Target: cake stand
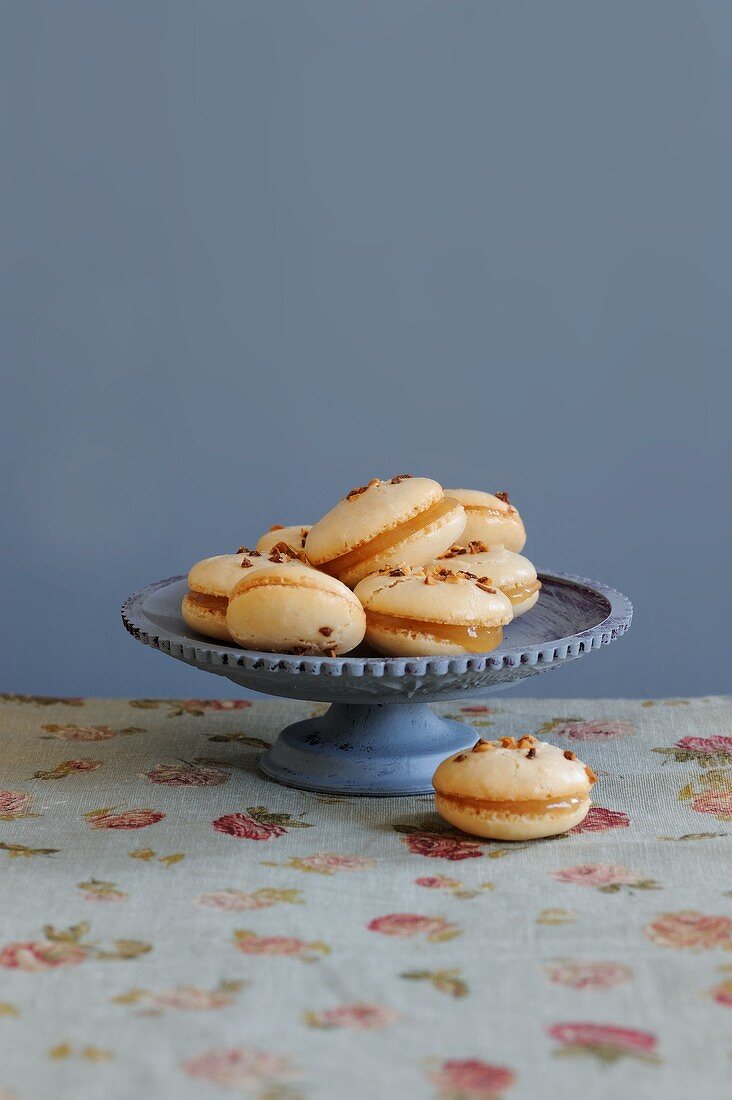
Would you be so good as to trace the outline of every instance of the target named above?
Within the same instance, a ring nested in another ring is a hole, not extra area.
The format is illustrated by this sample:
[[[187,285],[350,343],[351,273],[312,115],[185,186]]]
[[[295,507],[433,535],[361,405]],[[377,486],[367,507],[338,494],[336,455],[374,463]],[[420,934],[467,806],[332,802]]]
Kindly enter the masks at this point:
[[[469,725],[436,716],[427,703],[482,695],[506,688],[527,677],[556,668],[615,640],[629,629],[633,606],[625,596],[604,584],[565,574],[541,572],[542,591],[535,608],[506,627],[502,646],[488,654],[415,658],[388,658],[354,654],[339,658],[294,656],[251,651],[211,641],[189,629],[179,611],[187,586],[186,577],[175,577],[146,586],[130,597],[121,608],[126,630],[140,642],[197,668],[225,677],[244,687],[268,694],[331,703],[326,714],[287,726],[261,760],[262,771],[279,782],[296,788],[351,795],[397,796],[432,793],[431,778],[441,759],[474,743],[478,735]]]

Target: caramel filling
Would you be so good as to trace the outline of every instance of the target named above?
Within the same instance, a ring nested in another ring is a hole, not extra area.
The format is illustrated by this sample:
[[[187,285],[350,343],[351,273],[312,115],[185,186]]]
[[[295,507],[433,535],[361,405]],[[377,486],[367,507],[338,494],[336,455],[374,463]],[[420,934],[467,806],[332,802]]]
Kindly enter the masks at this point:
[[[516,514],[516,509],[509,505],[507,509],[502,509],[488,506],[468,505],[463,505],[466,512],[479,514],[484,516],[493,518],[512,519]]]
[[[198,607],[204,610],[220,612],[225,614],[228,606],[228,597],[205,594],[191,591],[188,591],[187,598]]]
[[[537,579],[522,585],[516,585],[509,587],[503,587],[502,591],[514,605],[521,603],[541,588],[541,583]]]
[[[456,626],[383,614],[367,610],[366,615],[368,626],[392,632],[425,635],[439,642],[447,642],[458,645],[470,652],[485,653],[494,649],[501,643],[503,635],[502,627]]]
[[[457,796],[448,794],[436,789],[436,793],[442,798],[460,808],[468,807],[493,813],[525,814],[530,815],[535,814],[552,813],[558,816],[572,813],[587,800],[587,795],[571,795],[546,799],[526,800],[492,800],[480,799],[468,796]]]
[[[455,509],[458,502],[451,498],[443,497],[440,501],[410,519],[383,533],[345,554],[320,564],[319,568],[331,575],[337,576],[358,566],[368,559],[386,554],[411,535],[431,525]]]

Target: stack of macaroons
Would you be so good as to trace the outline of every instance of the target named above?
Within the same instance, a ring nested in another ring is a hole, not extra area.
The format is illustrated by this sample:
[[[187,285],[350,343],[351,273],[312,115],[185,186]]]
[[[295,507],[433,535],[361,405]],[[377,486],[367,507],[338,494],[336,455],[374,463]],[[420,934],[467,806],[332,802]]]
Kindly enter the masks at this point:
[[[259,651],[335,657],[351,652],[364,640],[379,654],[413,656],[490,652],[500,644],[504,626],[534,606],[541,586],[532,563],[518,553],[526,541],[522,520],[505,493],[494,495],[473,490],[444,491],[435,480],[400,475],[387,480],[375,479],[352,491],[314,525],[274,526],[258,540],[255,549],[206,559],[192,567],[181,611],[188,626],[199,634]]]

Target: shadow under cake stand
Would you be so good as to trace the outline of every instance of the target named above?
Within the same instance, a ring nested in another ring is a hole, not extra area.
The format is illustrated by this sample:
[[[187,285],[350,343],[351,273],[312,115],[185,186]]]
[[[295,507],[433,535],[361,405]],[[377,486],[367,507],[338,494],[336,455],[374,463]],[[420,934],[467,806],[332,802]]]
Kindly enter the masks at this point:
[[[474,743],[478,735],[470,725],[437,716],[428,703],[480,696],[510,687],[524,678],[557,668],[615,640],[629,630],[633,606],[625,596],[604,584],[565,574],[540,572],[542,588],[536,607],[507,626],[501,647],[488,654],[407,658],[348,655],[340,658],[292,656],[244,650],[236,646],[215,643],[188,628],[179,611],[188,584],[184,576],[155,582],[132,595],[121,608],[126,630],[140,642],[195,667],[225,677],[246,688],[272,695],[331,703],[324,716],[299,721],[285,728],[260,760],[263,772],[280,783],[297,788],[352,795],[397,796],[432,793],[432,773],[443,758]]]

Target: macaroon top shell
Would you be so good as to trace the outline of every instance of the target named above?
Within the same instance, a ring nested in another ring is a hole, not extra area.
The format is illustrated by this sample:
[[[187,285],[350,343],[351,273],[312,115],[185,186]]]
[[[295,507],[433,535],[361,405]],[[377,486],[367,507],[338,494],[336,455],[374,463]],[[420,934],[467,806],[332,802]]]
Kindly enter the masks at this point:
[[[305,550],[309,560],[315,564],[320,564],[341,556],[417,515],[442,499],[443,491],[439,483],[431,479],[405,476],[386,481],[376,479],[361,491],[354,490],[311,528],[306,540]]]
[[[395,576],[388,573],[372,575],[361,581],[355,588],[355,593],[367,611],[432,623],[464,626],[479,625],[489,627],[506,625],[513,619],[513,610],[509,599],[499,590],[488,592],[478,586],[476,580],[462,577],[454,583],[438,577],[431,583],[426,583],[428,573],[424,570],[415,570],[404,576]]]
[[[489,747],[483,751],[466,750],[448,758],[439,765],[433,777],[433,785],[438,793],[456,797],[463,797],[494,801],[528,801],[575,795],[589,795],[593,780],[581,760],[567,758],[563,749],[546,742],[536,741],[533,745],[520,748],[502,746],[500,741],[486,742]],[[528,756],[529,749],[534,750],[534,756]]]
[[[289,585],[300,588],[310,588],[343,598],[351,604],[358,604],[351,590],[335,578],[295,559],[280,563],[272,563],[266,560],[268,565],[267,569],[261,573],[257,570],[251,571],[251,575],[240,576],[236,586],[229,594],[231,600],[245,591],[260,585],[274,584],[279,585]]]
[[[256,545],[256,549],[263,554],[268,554],[277,543],[284,542],[298,550],[303,550],[305,546],[305,541],[311,526],[305,525],[274,526],[268,532],[261,536]]]
[[[231,593],[227,609],[227,626],[233,638],[242,644],[279,652],[295,652],[300,646],[315,653],[322,652],[331,647],[342,653],[351,651],[363,639],[366,623],[364,610],[352,592],[338,580],[296,560],[271,565],[267,570],[253,571],[252,575],[242,578]]]
[[[253,569],[271,565],[265,557],[251,552],[213,556],[197,562],[190,570],[188,576],[188,586],[190,591],[213,596],[227,596],[244,575]],[[245,561],[250,562],[249,566],[243,565]]]
[[[501,588],[527,584],[537,579],[536,568],[530,560],[524,556],[501,547],[484,551],[466,551],[462,553],[451,552],[449,556],[441,558],[435,563],[452,571],[465,570],[476,574],[480,577],[488,576],[495,586]]]

